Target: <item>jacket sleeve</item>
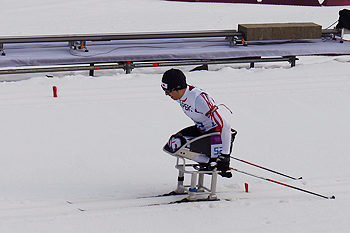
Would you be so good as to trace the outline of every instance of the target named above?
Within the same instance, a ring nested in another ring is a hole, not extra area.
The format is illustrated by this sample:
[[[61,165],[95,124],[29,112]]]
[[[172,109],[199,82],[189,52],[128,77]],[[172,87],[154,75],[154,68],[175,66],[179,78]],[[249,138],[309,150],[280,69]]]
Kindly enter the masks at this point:
[[[221,113],[215,101],[215,100],[205,93],[202,93],[196,100],[196,109],[197,111],[202,113],[213,122],[213,124],[217,125],[221,135],[222,147],[222,154],[230,154],[231,140],[231,126],[230,124],[224,117]]]

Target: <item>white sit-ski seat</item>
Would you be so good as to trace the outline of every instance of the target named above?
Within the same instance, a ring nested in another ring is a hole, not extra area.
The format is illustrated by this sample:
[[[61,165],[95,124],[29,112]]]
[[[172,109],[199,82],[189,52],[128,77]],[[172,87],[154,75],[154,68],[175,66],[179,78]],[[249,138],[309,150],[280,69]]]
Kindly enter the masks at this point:
[[[188,199],[191,201],[202,200],[217,200],[216,190],[217,182],[217,176],[220,171],[215,168],[210,171],[201,171],[195,168],[200,164],[193,161],[189,161],[201,154],[210,157],[211,150],[215,150],[215,145],[211,145],[212,137],[216,138],[221,134],[218,132],[214,132],[199,136],[187,142],[174,152],[172,152],[166,144],[163,149],[167,153],[177,158],[175,168],[179,170],[178,177],[178,182],[176,192],[178,194],[189,193]],[[210,187],[204,187],[204,174],[211,175]],[[188,186],[184,184],[184,180],[185,174],[189,174],[191,177],[191,182]],[[233,143],[235,136],[238,133],[232,129],[232,138],[231,143]],[[203,195],[209,195],[207,196],[203,198]],[[231,147],[232,150],[232,144]]]

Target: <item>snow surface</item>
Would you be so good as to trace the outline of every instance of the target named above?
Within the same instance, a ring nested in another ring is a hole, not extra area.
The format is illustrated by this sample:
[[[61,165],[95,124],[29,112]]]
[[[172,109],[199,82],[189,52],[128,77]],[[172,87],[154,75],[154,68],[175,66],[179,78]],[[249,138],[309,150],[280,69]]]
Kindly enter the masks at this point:
[[[177,103],[165,96],[160,87],[161,74],[170,67],[137,69],[127,75],[121,70],[97,71],[95,77],[89,77],[87,72],[77,72],[11,75],[0,76],[0,80],[23,80],[14,82],[4,81],[0,83],[1,160],[0,167],[0,232],[34,232],[73,233],[82,232],[240,232],[248,233],[295,232],[348,232],[350,211],[350,144],[350,96],[349,57],[301,57],[294,69],[287,63],[256,64],[256,68],[248,69],[248,64],[210,66],[209,71],[187,72],[194,67],[183,67],[189,82],[207,90],[221,103],[225,103],[235,114],[223,110],[233,127],[238,131],[233,156],[304,179],[293,181],[234,160],[230,163],[235,168],[300,187],[327,196],[336,195],[336,200],[329,200],[238,173],[231,179],[218,178],[218,196],[232,201],[208,202],[153,206],[143,206],[158,200],[136,198],[168,192],[176,188],[177,174],[175,159],[161,150],[169,135],[193,123],[182,112]],[[238,23],[281,22],[314,22],[326,27],[337,20],[340,7],[307,7],[204,3],[187,3],[152,0],[79,0],[74,1],[62,0],[8,0],[2,2],[2,35],[34,35],[156,31],[236,29]],[[58,98],[52,98],[52,88],[58,86]],[[249,183],[250,193],[244,193],[244,183]]]

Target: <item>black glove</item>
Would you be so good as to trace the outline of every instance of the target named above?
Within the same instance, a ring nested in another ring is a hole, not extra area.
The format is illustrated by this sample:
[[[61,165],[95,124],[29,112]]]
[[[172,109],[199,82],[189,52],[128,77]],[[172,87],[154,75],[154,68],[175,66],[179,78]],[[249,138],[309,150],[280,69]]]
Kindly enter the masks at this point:
[[[223,154],[219,155],[216,161],[217,163],[217,169],[222,172],[219,174],[224,177],[230,178],[232,177],[232,173],[228,170],[230,170],[229,164],[230,166],[230,156],[227,154]]]
[[[226,171],[230,169],[229,167],[230,161],[230,156],[227,154],[223,154],[219,155],[216,161],[217,163],[217,169],[220,171]]]

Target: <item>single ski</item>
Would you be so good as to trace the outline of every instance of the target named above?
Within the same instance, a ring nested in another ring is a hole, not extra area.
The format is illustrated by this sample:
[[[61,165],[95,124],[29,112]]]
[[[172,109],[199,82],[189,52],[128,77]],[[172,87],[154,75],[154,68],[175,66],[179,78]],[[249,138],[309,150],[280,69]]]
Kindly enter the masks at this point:
[[[73,205],[74,204],[87,203],[91,203],[96,202],[94,203],[101,202],[111,202],[120,200],[125,200],[144,199],[155,198],[171,196],[177,196],[188,195],[188,193],[179,193],[175,190],[168,193],[160,194],[156,195],[142,196],[129,198],[125,198],[119,199],[116,197],[109,197],[93,198],[87,199],[89,198],[83,199],[67,200],[66,202],[69,204]]]
[[[84,202],[76,203],[69,201],[67,201],[68,204],[76,206],[77,210],[82,212],[89,211],[98,211],[112,209],[118,209],[138,207],[156,206],[178,204],[184,203],[199,202],[224,201],[231,201],[231,199],[210,199],[207,197],[197,197],[199,198],[191,201],[188,197],[180,199],[178,197],[185,194],[173,194],[175,193],[169,194],[164,194],[152,197],[151,196],[138,198],[126,199],[117,199],[106,201]]]
[[[145,196],[137,197],[137,199],[148,198],[162,197],[171,196],[175,196],[188,195],[188,193],[178,193],[175,189],[174,191],[170,191],[172,192],[157,195],[149,196]]]
[[[68,201],[66,202],[70,205],[76,206],[76,208],[80,211],[98,210],[117,209],[137,207],[146,206],[150,205],[165,204],[178,201],[180,195],[173,195],[165,194],[167,195],[154,196],[154,197],[150,196],[138,198],[123,199],[119,199],[95,200],[92,201],[88,200],[84,202],[80,202]]]
[[[193,200],[190,200],[188,196],[187,198],[185,198],[178,200],[165,203],[156,203],[147,205],[147,206],[151,206],[168,205],[176,204],[187,203],[204,202],[222,201],[231,201],[233,200],[228,198],[222,199],[217,199],[201,198]]]

